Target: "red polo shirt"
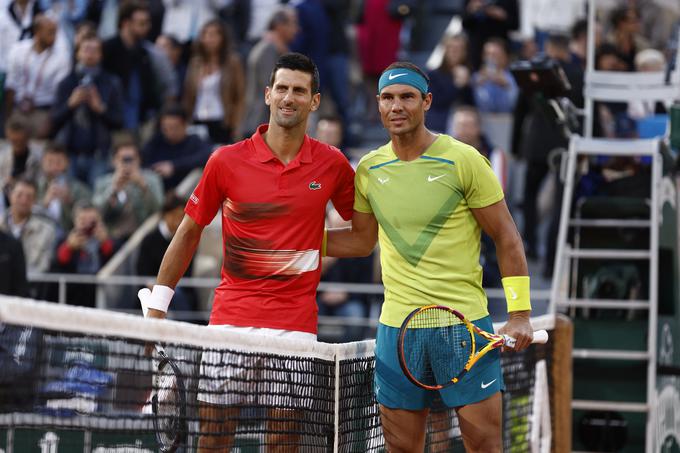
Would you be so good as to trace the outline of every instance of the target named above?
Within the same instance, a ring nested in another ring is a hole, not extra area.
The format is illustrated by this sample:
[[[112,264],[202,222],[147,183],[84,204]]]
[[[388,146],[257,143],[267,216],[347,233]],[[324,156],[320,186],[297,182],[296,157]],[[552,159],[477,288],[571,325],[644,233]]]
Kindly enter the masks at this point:
[[[262,137],[268,126],[264,125],[249,139],[217,149],[208,160],[201,179],[184,210],[197,224],[208,225],[221,207],[222,213],[223,255],[222,280],[216,291],[209,324],[228,324],[238,326],[261,327],[317,333],[316,289],[320,278],[320,255],[326,208],[329,199],[344,219],[352,218],[354,197],[354,172],[344,155],[337,149],[306,136],[296,158],[285,166],[272,152]]]

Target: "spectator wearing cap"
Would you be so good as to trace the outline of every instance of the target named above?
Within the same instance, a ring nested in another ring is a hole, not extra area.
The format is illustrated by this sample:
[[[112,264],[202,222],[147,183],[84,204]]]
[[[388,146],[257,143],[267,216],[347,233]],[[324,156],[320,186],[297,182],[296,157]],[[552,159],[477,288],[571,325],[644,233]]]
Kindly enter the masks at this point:
[[[163,184],[166,191],[174,188],[194,169],[203,167],[207,161],[212,150],[212,145],[196,135],[187,133],[187,114],[183,107],[177,104],[169,104],[161,110],[160,121],[160,129],[144,147],[142,154],[145,167],[149,167],[163,178]]]

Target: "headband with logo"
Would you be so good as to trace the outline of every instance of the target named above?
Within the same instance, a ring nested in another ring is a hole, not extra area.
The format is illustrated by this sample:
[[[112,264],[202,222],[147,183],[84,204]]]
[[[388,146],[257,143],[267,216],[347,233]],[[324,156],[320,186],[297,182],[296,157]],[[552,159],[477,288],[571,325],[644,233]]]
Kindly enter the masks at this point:
[[[383,72],[379,80],[378,87],[378,95],[386,86],[397,84],[403,84],[412,86],[417,89],[423,94],[427,94],[428,90],[428,85],[426,79],[416,71],[404,68],[395,68]]]

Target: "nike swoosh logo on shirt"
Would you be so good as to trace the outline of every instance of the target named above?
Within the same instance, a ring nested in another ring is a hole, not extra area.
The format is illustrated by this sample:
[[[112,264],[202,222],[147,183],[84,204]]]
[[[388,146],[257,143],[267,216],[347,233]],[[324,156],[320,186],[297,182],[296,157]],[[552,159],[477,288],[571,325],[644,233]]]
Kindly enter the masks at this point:
[[[440,175],[435,177],[428,175],[428,182],[432,182],[441,178],[445,176],[446,175]]]
[[[487,383],[481,382],[481,388],[484,389],[485,389],[491,385],[497,380],[495,379]]]
[[[388,79],[391,80],[392,80],[399,77],[407,75],[407,73],[400,73],[398,74],[392,74],[388,75]]]

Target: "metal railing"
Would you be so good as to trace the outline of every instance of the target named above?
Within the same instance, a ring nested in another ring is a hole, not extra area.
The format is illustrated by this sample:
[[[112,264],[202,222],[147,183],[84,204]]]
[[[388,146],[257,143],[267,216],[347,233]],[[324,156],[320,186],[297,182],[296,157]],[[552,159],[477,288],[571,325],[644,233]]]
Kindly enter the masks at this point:
[[[28,282],[43,283],[56,283],[58,287],[58,303],[67,304],[66,289],[67,284],[91,284],[99,287],[103,285],[112,286],[146,286],[155,283],[155,277],[151,276],[123,275],[109,275],[104,277],[96,275],[53,273],[28,273]],[[354,293],[380,295],[384,294],[384,285],[373,283],[369,284],[357,283],[323,282],[318,285],[318,291],[343,291]],[[220,278],[208,278],[186,277],[180,280],[178,285],[189,288],[214,288],[220,284]],[[532,290],[532,300],[539,301],[548,301],[550,294],[550,290]],[[485,290],[488,297],[496,299],[505,297],[502,288],[490,288]],[[104,309],[111,309],[110,305],[106,299],[98,297],[96,307]]]

